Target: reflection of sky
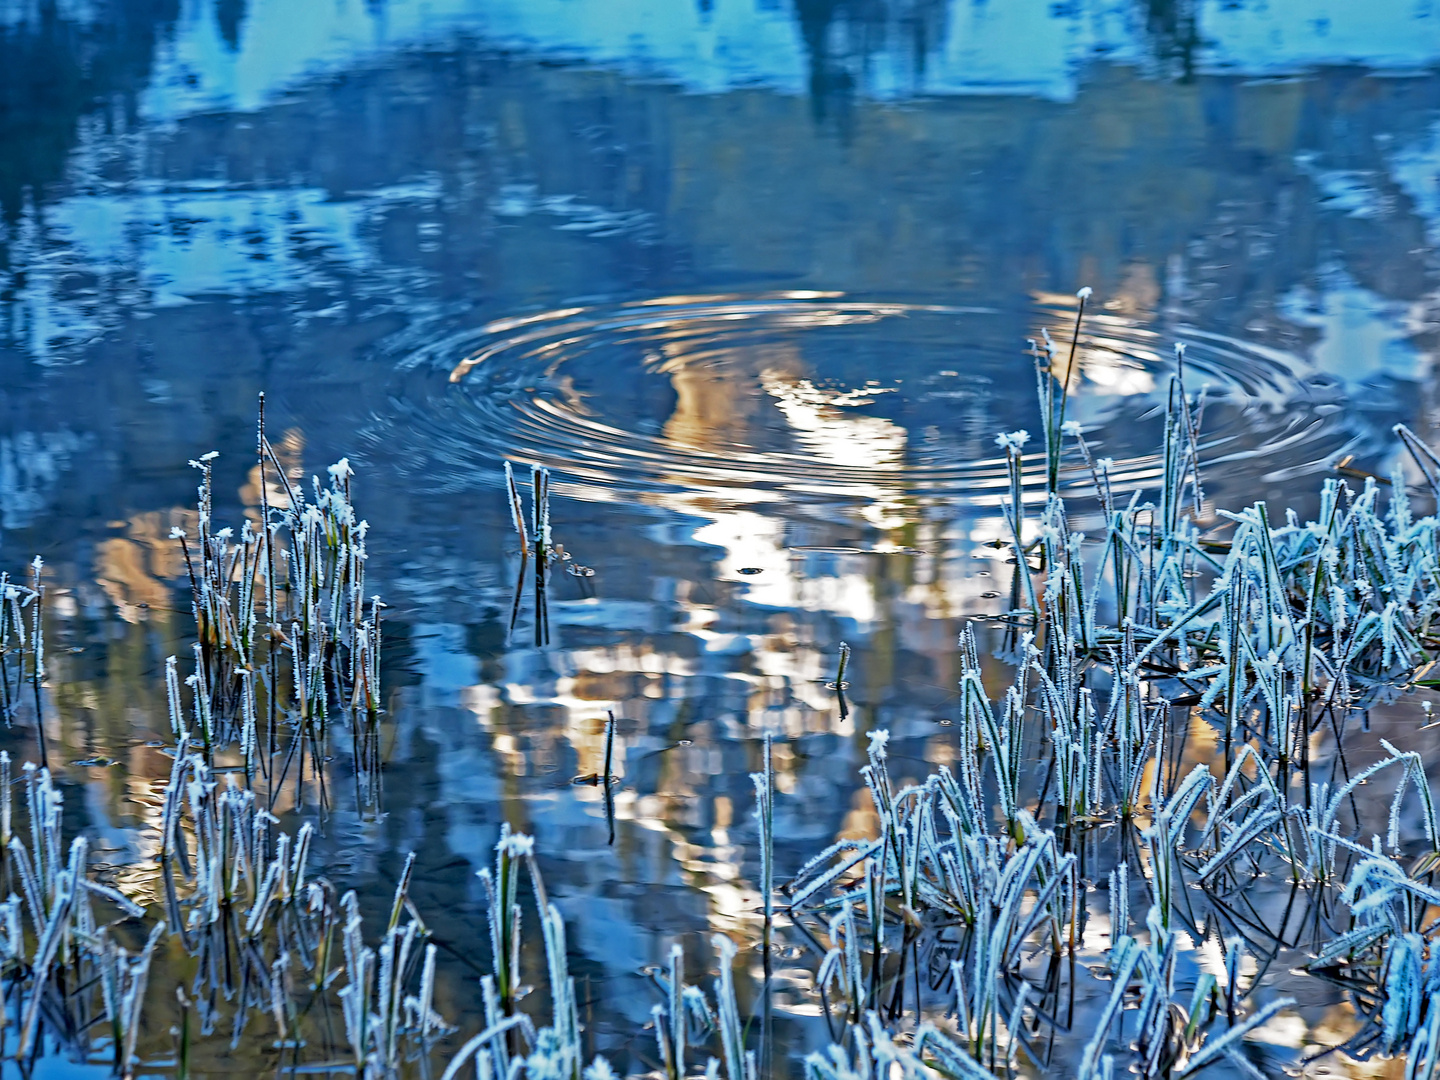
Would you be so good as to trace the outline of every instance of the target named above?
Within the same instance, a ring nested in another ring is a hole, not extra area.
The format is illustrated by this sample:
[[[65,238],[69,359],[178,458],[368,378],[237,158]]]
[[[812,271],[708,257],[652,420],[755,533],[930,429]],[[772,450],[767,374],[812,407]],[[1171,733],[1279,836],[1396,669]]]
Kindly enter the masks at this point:
[[[173,307],[202,296],[238,296],[336,286],[339,271],[357,273],[361,282],[344,281],[347,298],[384,296],[413,316],[435,306],[429,272],[407,261],[408,245],[382,250],[379,238],[388,216],[400,210],[433,209],[449,197],[450,176],[344,194],[291,180],[253,186],[212,181],[106,183],[88,143],[76,154],[76,191],[26,218],[12,237],[13,263],[27,269],[11,314],[29,355],[50,362],[78,359],[84,346],[136,309]],[[297,9],[251,0],[234,49],[219,31],[213,3],[190,0],[158,58],[141,111],[162,122],[208,107],[259,109],[308,75],[383,58],[388,50],[464,28],[492,40],[532,45],[679,80],[694,90],[717,91],[742,83],[806,92],[806,44],[792,6],[719,0],[711,7],[646,0],[443,0],[372,5],[321,1]],[[1074,95],[1078,68],[1089,56],[1141,60],[1139,7],[1116,0],[1060,5],[1024,0],[1003,3],[957,0],[946,7],[923,75],[926,89],[959,93],[1026,93],[1064,99]],[[1346,59],[1404,68],[1433,53],[1432,14],[1425,3],[1378,0],[1359,21],[1345,9],[1327,14],[1322,5],[1203,3],[1198,16],[1210,66],[1260,71],[1313,61]],[[1302,354],[1320,370],[1354,386],[1379,373],[1414,380],[1428,371],[1428,357],[1413,343],[1417,308],[1361,287],[1342,266],[1287,294],[1277,310],[1284,321],[1307,332]],[[901,470],[916,433],[823,396],[810,384],[776,377],[765,383],[797,442],[819,460],[876,470],[870,523],[884,530],[902,518],[891,512],[905,497],[904,484],[884,472]],[[1371,222],[1396,214],[1417,214],[1434,233],[1440,226],[1440,141],[1430,130],[1382,156],[1383,167],[1369,172],[1344,168],[1311,153],[1295,160],[1314,185],[1325,214]],[[612,211],[589,197],[513,182],[500,184],[487,206],[502,228],[552,229],[586,243],[623,233],[664,236],[669,223],[647,203]],[[1111,417],[1115,397],[1163,397],[1164,381],[1098,349],[1085,358],[1075,416],[1098,427]],[[861,88],[882,97],[902,93],[915,77],[894,30],[889,45],[868,59]],[[340,319],[347,304],[335,296],[308,297],[295,321]],[[419,223],[422,251],[441,249],[446,226]],[[849,64],[843,27],[836,24],[826,48]],[[596,626],[609,616],[582,604],[567,616]],[[74,289],[73,281],[90,272],[103,279],[102,288]],[[111,137],[92,125],[85,138],[100,143]],[[1103,334],[1103,317],[1091,313],[1092,333]],[[0,20],[13,22],[20,8],[9,5]],[[28,489],[47,486],[43,468]]]
[[[1410,200],[1413,211],[1425,221],[1429,240],[1433,244],[1440,242],[1440,124],[1434,124],[1424,137],[1399,148],[1390,158],[1390,174],[1396,184]]]
[[[1201,5],[1200,24],[1202,38],[1213,43],[1210,55],[1215,65],[1249,71],[1278,72],[1322,63],[1354,63],[1386,68],[1423,68],[1440,53],[1440,8],[1431,0],[1378,0],[1364,3],[1353,0],[1268,0],[1237,3],[1232,0],[1209,0]]]
[[[705,11],[699,3],[647,0],[411,0],[379,6],[324,0],[298,5],[277,0],[253,0],[233,52],[220,33],[212,5],[191,0],[173,41],[165,45],[143,108],[149,118],[160,119],[212,108],[259,109],[278,91],[309,75],[355,63],[396,45],[420,42],[460,29],[506,45],[535,47],[674,81],[696,91],[716,92],[747,83],[803,93],[811,61],[789,5],[718,0]],[[919,89],[927,93],[1026,93],[1064,100],[1073,97],[1081,65],[1096,54],[1123,60],[1143,57],[1143,22],[1135,6],[1119,0],[1088,0],[1060,5],[1045,0],[955,0],[940,20],[941,35],[921,64],[904,45],[906,31],[898,25],[886,28],[895,47],[878,50],[855,74],[864,92],[880,97],[905,96]],[[1317,63],[1355,63],[1384,68],[1422,67],[1440,54],[1440,25],[1430,0],[1382,0],[1361,5],[1342,0],[1271,0],[1267,3],[1209,0],[1198,7],[1199,39],[1207,43],[1201,66],[1255,73],[1281,72]],[[843,28],[832,25],[830,47],[841,54]]]
[[[53,239],[78,246],[95,269],[109,272],[128,265],[143,267],[141,283],[154,306],[169,306],[206,293],[238,294],[301,285],[313,276],[302,249],[312,246],[358,270],[373,261],[358,231],[366,207],[362,201],[332,202],[317,188],[250,191],[221,190],[71,197],[46,214]]]
[[[433,184],[421,181],[335,200],[313,187],[237,188],[207,184],[184,186],[138,185],[113,193],[76,195],[56,201],[44,211],[44,232],[23,222],[13,249],[29,272],[16,292],[11,331],[37,359],[52,363],[72,360],[69,351],[96,338],[131,306],[157,308],[180,305],[202,296],[241,296],[334,284],[334,269],[364,272],[386,289],[393,289],[398,275],[412,280],[417,274],[382,264],[373,241],[373,228],[383,212],[403,205],[423,206],[437,197]],[[62,286],[68,275],[90,272],[123,284],[119,305],[93,291],[76,293]],[[307,314],[322,317],[339,312],[321,309]]]
[[[234,46],[221,34],[214,3],[188,0],[172,36],[162,40],[140,112],[155,123],[215,108],[258,110],[307,77],[382,58],[388,50],[462,30],[499,42],[532,46],[675,81],[707,93],[754,84],[802,94],[808,87],[807,43],[791,6],[720,0],[710,6],[654,0],[411,0],[378,5],[321,0],[300,6],[251,0]],[[14,263],[28,269],[10,317],[12,336],[37,358],[55,363],[108,328],[126,306],[164,307],[205,294],[241,295],[330,284],[329,270],[340,265],[378,275],[387,291],[396,284],[374,248],[376,226],[390,208],[439,199],[438,180],[338,198],[316,187],[189,185],[180,190],[154,183],[113,191],[95,182],[92,147],[81,145],[73,178],[90,189],[56,202],[13,233]],[[925,92],[1027,94],[1066,100],[1074,97],[1082,64],[1091,57],[1141,62],[1146,50],[1137,6],[1118,0],[1088,0],[1059,6],[1044,0],[956,0],[939,6],[938,34],[921,69],[905,49],[902,29],[888,26],[882,46],[854,74],[861,89],[878,97],[902,96],[919,85]],[[1338,60],[1406,70],[1440,56],[1439,19],[1429,0],[1382,0],[1362,6],[1337,2],[1211,3],[1198,9],[1199,38],[1207,43],[1203,68],[1263,72]],[[1306,153],[1296,163],[1314,182],[1328,211],[1366,220],[1412,210],[1424,218],[1433,236],[1440,227],[1440,143],[1433,134],[1389,154],[1390,176],[1336,168]],[[643,210],[610,211],[576,195],[509,183],[490,209],[507,222],[535,214],[556,229],[598,238],[659,228]],[[60,284],[77,273],[133,274],[120,297],[70,293]],[[849,64],[845,27],[834,24],[825,45],[835,63]],[[0,25],[34,15],[33,4],[0,3]],[[62,4],[62,14],[84,20],[87,8]],[[1118,374],[1096,367],[1090,373],[1097,382]],[[102,129],[93,128],[87,139],[106,140]],[[1409,198],[1396,206],[1395,188]],[[440,247],[432,237],[420,250]]]

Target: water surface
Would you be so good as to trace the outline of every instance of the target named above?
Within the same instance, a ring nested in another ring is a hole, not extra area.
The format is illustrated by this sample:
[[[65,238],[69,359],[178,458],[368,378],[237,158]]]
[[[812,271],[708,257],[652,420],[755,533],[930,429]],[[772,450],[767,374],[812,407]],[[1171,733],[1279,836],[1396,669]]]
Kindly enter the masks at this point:
[[[348,793],[339,761],[324,851],[337,878],[382,898],[408,849],[421,852],[417,901],[458,954],[484,933],[475,880],[503,820],[536,833],[567,917],[597,1048],[641,1068],[651,998],[645,970],[679,940],[704,964],[707,930],[754,932],[756,856],[749,779],[762,732],[779,736],[781,872],[824,842],[873,827],[856,775],[867,730],[890,727],[897,770],[946,761],[957,629],[1008,608],[997,430],[1039,429],[1028,340],[1052,334],[1071,374],[1072,412],[1127,491],[1151,482],[1174,343],[1187,344],[1187,380],[1208,386],[1203,450],[1210,503],[1231,508],[1261,496],[1303,508],[1337,459],[1388,475],[1397,421],[1436,437],[1432,367],[1440,221],[1440,14],[1426,3],[974,2],[455,0],[427,3],[134,2],[0,4],[0,559],[13,568],[43,554],[55,592],[52,737],[64,747],[72,810],[126,871],[153,837],[164,656],[186,650],[187,601],[169,528],[191,521],[197,455],[215,448],[221,512],[237,522],[259,508],[253,464],[256,394],[266,392],[269,430],[300,476],[349,455],[371,529],[371,574],[389,604],[389,767],[378,817]],[[518,550],[502,488],[502,461],[553,469],[555,538],[574,557],[550,595],[550,646],[536,649],[529,600],[509,627]],[[569,781],[598,767],[605,713],[620,716],[622,786],[612,847],[598,790]],[[841,640],[855,648],[848,718],[828,690]],[[452,958],[450,1015],[473,1025],[472,973]],[[1095,289],[1071,369],[1068,344],[1079,286]],[[819,1035],[797,1023],[790,1052]]]

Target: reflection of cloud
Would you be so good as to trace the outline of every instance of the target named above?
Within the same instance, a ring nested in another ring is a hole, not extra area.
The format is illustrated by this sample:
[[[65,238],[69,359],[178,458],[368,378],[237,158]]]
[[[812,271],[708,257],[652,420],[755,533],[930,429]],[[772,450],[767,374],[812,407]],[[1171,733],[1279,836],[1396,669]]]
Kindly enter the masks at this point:
[[[74,460],[90,442],[89,437],[63,430],[43,433],[21,432],[0,437],[0,528],[9,530],[29,527],[35,516],[47,508],[52,493],[62,474],[71,468]]]
[[[254,110],[301,80],[362,62],[388,50],[468,30],[499,44],[553,51],[638,74],[676,80],[690,90],[712,93],[755,83],[799,94],[810,88],[806,36],[788,5],[744,2],[672,3],[665,0],[431,0],[423,5],[311,3],[299,6],[279,0],[251,0],[249,14],[231,41],[211,4],[187,6],[172,38],[161,46],[142,108],[148,118],[169,118],[217,108]],[[927,25],[933,38],[920,47],[902,28],[915,16],[911,5],[877,5],[854,27],[827,24],[840,59],[853,65],[861,93],[881,98],[905,97],[915,92],[959,94],[1025,93],[1066,101],[1073,97],[1084,62],[1095,55],[1139,61],[1146,53],[1146,24],[1128,5],[1102,0],[1009,0],[1004,4],[958,3]],[[1306,64],[1343,62],[1385,67],[1424,67],[1440,50],[1416,0],[1379,0],[1362,6],[1342,0],[1272,0],[1264,5],[1202,0],[1195,15],[1196,37],[1207,45],[1201,60],[1214,69],[1260,73],[1290,70]]]
[[[203,295],[284,292],[333,285],[337,270],[364,271],[386,286],[365,293],[380,300],[400,282],[422,280],[424,271],[391,267],[383,262],[372,240],[378,221],[400,205],[427,205],[439,196],[437,183],[424,181],[371,191],[338,201],[321,188],[240,188],[200,183],[179,189],[158,187],[121,194],[84,194],[61,199],[46,209],[43,228],[28,217],[17,231],[11,259],[28,267],[24,283],[16,289],[18,334],[34,357],[54,363],[57,350],[86,343],[116,323],[128,309],[184,305]],[[300,322],[344,314],[344,304],[298,313]],[[71,291],[76,277],[100,276],[106,287]]]
[[[1298,325],[1316,328],[1321,337],[1311,350],[1312,361],[1319,370],[1352,384],[1359,384],[1378,374],[1408,381],[1419,381],[1429,372],[1429,358],[1409,339],[1413,330],[1406,306],[1387,300],[1357,284],[1345,271],[1334,267],[1322,274],[1320,290],[1297,289],[1281,298],[1277,306],[1286,319]]]
[[[1348,0],[1267,0],[1263,3],[1235,3],[1231,0],[1202,0],[1199,17],[1200,37],[1208,42],[1213,62],[1248,72],[1280,72],[1320,64],[1356,63],[1374,67],[1424,68],[1440,53],[1440,45],[1429,0],[1372,0],[1363,4]]]
[[[798,609],[815,612],[828,612],[855,623],[862,632],[867,632],[878,611],[873,582],[855,564],[826,573],[799,573],[784,539],[785,522],[746,510],[713,515],[714,520],[694,530],[694,540],[723,549],[726,553],[716,568],[719,578],[745,582],[747,602],[776,610]],[[791,659],[780,668],[766,669],[767,674],[788,674],[802,680],[815,680],[822,672],[807,667],[798,671]],[[740,577],[740,570],[761,570],[757,575]],[[763,645],[758,640],[750,643],[757,648]]]
[[[1102,342],[1100,347],[1091,347],[1086,349],[1080,358],[1079,365],[1085,378],[1099,387],[1107,396],[1122,397],[1153,393],[1156,385],[1154,374],[1129,358],[1105,349]]]

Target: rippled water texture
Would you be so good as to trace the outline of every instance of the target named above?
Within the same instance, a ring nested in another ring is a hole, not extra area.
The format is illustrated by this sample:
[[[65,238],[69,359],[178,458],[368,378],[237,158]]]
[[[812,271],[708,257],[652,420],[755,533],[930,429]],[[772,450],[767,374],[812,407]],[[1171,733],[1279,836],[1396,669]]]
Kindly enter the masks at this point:
[[[1339,447],[1372,445],[1385,437],[1351,415],[1352,397],[1344,381],[1315,370],[1302,356],[1182,325],[1166,327],[1093,311],[1070,358],[1075,314],[1054,304],[1007,312],[982,307],[859,300],[842,294],[780,293],[660,298],[610,306],[568,308],[494,322],[432,343],[402,362],[429,375],[445,367],[458,390],[443,395],[417,381],[399,396],[407,405],[386,437],[420,444],[431,476],[466,476],[499,458],[547,465],[581,498],[612,499],[618,495],[707,493],[732,504],[818,502],[872,503],[907,499],[937,505],[997,505],[1008,476],[993,437],[997,431],[1039,430],[1033,354],[1016,344],[1052,341],[1055,372],[1072,387],[1068,415],[1088,430],[1097,453],[1114,459],[1117,482],[1143,485],[1158,476],[1156,418],[1175,375],[1188,377],[1190,391],[1203,389],[1210,417],[1202,447],[1209,463],[1275,476],[1302,476],[1324,466]]]
[[[588,1032],[621,1066],[647,1068],[651,966],[679,941],[697,972],[712,962],[708,932],[754,935],[757,863],[750,781],[763,731],[777,734],[777,875],[837,837],[865,835],[875,822],[856,780],[867,730],[888,727],[897,783],[951,759],[956,634],[977,617],[999,688],[1011,591],[996,432],[1040,429],[1029,340],[1052,335],[1075,418],[1126,498],[1154,483],[1163,406],[1183,343],[1186,388],[1204,392],[1205,513],[1263,498],[1304,510],[1335,463],[1387,477],[1402,463],[1390,430],[1399,421],[1440,443],[1433,371],[1440,276],[1440,11],[1428,1],[1050,0],[673,0],[304,0],[0,0],[0,565],[46,559],[52,641],[47,720],[74,819],[121,882],[143,885],[166,758],[165,657],[189,655],[189,596],[171,528],[194,525],[195,457],[214,449],[217,524],[259,516],[254,413],[262,390],[276,452],[297,482],[348,455],[369,529],[369,582],[385,597],[385,803],[379,816],[361,806],[343,747],[335,753],[317,859],[383,911],[406,851],[418,851],[415,899],[444,945],[442,1011],[473,1032],[484,912],[474,875],[505,821],[536,834],[552,893],[567,917]],[[548,646],[537,648],[534,597],[514,598],[521,555],[503,489],[503,462],[553,469],[553,536],[570,558],[550,582]],[[819,1038],[804,966],[778,959],[777,1046],[793,1057]],[[604,717],[618,716],[614,845],[599,788],[570,780],[602,769]],[[1063,475],[1076,529],[1096,525],[1079,462]],[[852,648],[846,716],[831,689],[842,641]],[[1094,288],[1071,366],[1075,292]],[[1328,999],[1298,1014],[1307,1032],[1326,1023]],[[6,745],[30,755],[34,732],[16,729]],[[1029,461],[1027,498],[1040,498],[1038,463]],[[274,1068],[263,1047],[239,1067]]]

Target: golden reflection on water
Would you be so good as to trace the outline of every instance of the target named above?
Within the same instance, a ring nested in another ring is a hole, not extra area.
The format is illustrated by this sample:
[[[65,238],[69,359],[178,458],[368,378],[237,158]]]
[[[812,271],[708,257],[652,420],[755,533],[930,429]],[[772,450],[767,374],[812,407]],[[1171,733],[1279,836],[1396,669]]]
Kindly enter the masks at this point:
[[[95,559],[95,583],[112,603],[119,618],[130,624],[146,620],[154,613],[166,612],[173,604],[173,588],[185,572],[180,545],[170,538],[170,530],[176,526],[193,531],[196,515],[194,510],[175,509],[137,514],[125,524],[125,535],[107,539],[97,544]]]
[[[351,791],[348,749],[338,739],[326,768],[326,843],[318,853],[342,882],[382,896],[405,849],[418,849],[438,893],[469,895],[501,819],[534,834],[554,864],[546,872],[601,983],[628,1000],[645,997],[636,973],[676,940],[693,949],[714,931],[753,945],[760,927],[753,820],[745,774],[757,766],[754,739],[765,730],[782,736],[776,755],[781,852],[813,851],[840,838],[874,836],[879,822],[857,774],[866,730],[883,724],[921,739],[923,757],[939,763],[954,755],[947,735],[936,731],[953,683],[954,639],[964,615],[1000,608],[1001,553],[980,545],[1002,532],[999,517],[970,519],[959,535],[903,512],[905,430],[885,420],[855,415],[856,391],[817,388],[798,351],[769,347],[731,352],[718,366],[737,373],[733,395],[709,395],[697,365],[678,362],[669,373],[678,395],[667,426],[700,446],[748,439],[755,423],[787,424],[813,455],[869,470],[877,515],[822,526],[809,545],[796,545],[785,520],[750,510],[703,508],[692,496],[654,494],[655,503],[700,517],[689,537],[712,554],[700,578],[662,574],[651,597],[613,624],[602,562],[597,600],[557,599],[555,648],[474,653],[461,628],[410,626],[411,651],[429,649],[418,680],[403,670],[393,674],[385,732],[387,786],[384,813],[370,818]],[[65,768],[111,839],[112,880],[138,896],[161,899],[153,867],[168,758],[155,744],[169,739],[160,675],[166,654],[184,654],[185,569],[169,525],[189,519],[179,510],[138,515],[97,550],[95,582],[122,617],[116,628],[68,626],[62,635],[102,634],[103,649],[61,656],[52,677],[55,739],[72,765]],[[612,710],[621,720],[614,757],[616,844],[608,845],[602,792],[570,778],[603,769],[603,719]],[[484,936],[483,913],[475,902],[424,910],[441,940],[473,943]],[[808,968],[776,966],[776,1010],[793,1018],[814,1017]],[[842,636],[858,642],[850,718],[840,719],[831,681]],[[292,430],[277,447],[292,483],[302,482],[303,434]],[[451,970],[447,992],[461,1026],[475,1005],[458,987],[470,975]],[[261,496],[253,470],[237,494],[246,514],[257,515]],[[897,761],[897,778],[915,780],[924,773],[919,760]],[[986,669],[998,697],[1005,667],[991,658]],[[314,786],[299,798],[312,816],[320,809]],[[289,792],[273,808],[284,817],[298,808]],[[265,496],[278,506],[285,492],[274,483]]]
[[[427,887],[465,894],[470,873],[484,863],[500,819],[538,834],[553,889],[575,926],[576,947],[599,968],[592,977],[617,992],[645,995],[637,972],[677,940],[692,946],[714,931],[753,943],[759,928],[753,825],[746,772],[757,765],[755,737],[762,729],[784,734],[775,750],[782,870],[793,870],[796,858],[837,839],[875,836],[878,826],[873,805],[855,775],[874,705],[842,725],[820,680],[832,675],[833,652],[808,639],[803,605],[793,604],[769,633],[753,637],[717,671],[703,672],[675,641],[607,647],[562,645],[544,656],[526,651],[528,670],[505,656],[483,657],[470,682],[446,687],[429,680],[394,687],[386,726],[390,780],[384,817],[362,824],[347,794],[343,746],[329,765],[331,847],[322,854],[344,881],[382,896],[391,882],[386,871],[412,846],[434,870]],[[113,624],[98,668],[85,653],[57,652],[52,681],[53,735],[69,761],[117,761],[64,767],[100,828],[111,880],[138,896],[159,900],[152,867],[168,756],[146,742],[163,739],[156,666],[178,643],[153,622]],[[928,716],[904,710],[879,717],[902,733],[891,771],[899,784],[920,779],[926,769],[952,760],[956,751],[939,699]],[[894,670],[904,633],[882,627],[871,632],[855,687],[857,700],[906,678]],[[615,754],[617,841],[607,846],[601,792],[570,778],[603,769],[603,718],[613,708],[621,719]],[[1277,1042],[1309,1043],[1354,1026],[1348,1008],[1337,1006],[1312,1023],[1294,1014],[1271,1033]],[[474,903],[452,903],[424,914],[445,941],[480,940],[483,914]],[[814,1013],[805,965],[778,967],[778,1013],[799,1020]],[[1192,712],[1186,756],[1174,765],[1180,774],[1217,756],[1215,732]],[[907,561],[860,554],[841,558],[876,591]],[[744,683],[724,713],[708,710],[702,684],[711,678]],[[932,638],[936,686],[952,682],[940,661],[954,652],[946,634]],[[984,675],[995,698],[1010,674],[991,652]],[[1192,957],[1200,970],[1219,971],[1224,960],[1209,943]],[[1262,915],[1279,920],[1284,896],[1252,897]],[[1091,948],[1102,948],[1107,924],[1098,910],[1085,936]],[[448,973],[452,1007],[462,1008],[464,971]],[[57,639],[75,640],[82,627],[58,619]],[[1414,727],[1412,708],[1376,726]],[[1282,973],[1280,993],[1297,990]],[[1376,787],[1369,795],[1383,803],[1389,795]]]
[[[780,873],[837,839],[875,836],[878,818],[858,775],[867,731],[886,726],[896,735],[893,775],[903,785],[956,758],[955,738],[942,726],[954,697],[957,634],[966,619],[1007,610],[1010,582],[999,476],[964,516],[931,517],[906,468],[913,433],[895,421],[859,410],[893,386],[826,384],[795,340],[714,343],[705,327],[666,319],[647,308],[655,338],[646,368],[674,392],[674,405],[659,425],[664,444],[693,451],[722,479],[736,455],[751,455],[778,472],[799,458],[823,470],[843,470],[860,501],[850,515],[799,518],[782,497],[769,507],[736,505],[695,489],[693,462],[658,474],[674,483],[638,495],[636,502],[689,516],[674,564],[645,567],[648,594],[606,588],[635,578],[629,550],[579,553],[597,568],[594,596],[576,595],[562,576],[550,604],[554,646],[542,651],[480,643],[471,624],[395,624],[385,738],[386,796],[381,814],[368,813],[353,788],[355,767],[341,738],[326,761],[323,859],[345,883],[383,896],[403,853],[413,847],[433,870],[425,885],[449,901],[423,913],[444,941],[481,941],[485,926],[472,884],[502,821],[537,835],[551,884],[600,983],[626,1000],[645,998],[638,972],[678,939],[691,948],[715,931],[753,945],[760,925],[755,828],[746,774],[758,766],[757,737],[775,733]],[[156,745],[169,738],[160,675],[166,655],[184,652],[185,567],[168,529],[194,521],[186,510],[138,513],[95,549],[94,583],[121,621],[63,627],[61,637],[99,636],[92,655],[59,653],[52,678],[53,736],[107,841],[114,880],[141,896],[158,897],[153,868],[162,786],[171,762]],[[1072,390],[1080,417],[1090,400],[1154,391],[1133,336],[1109,338],[1103,312],[1077,354]],[[491,324],[559,356],[576,339],[548,335],[587,308]],[[620,720],[613,762],[615,841],[610,845],[602,788],[571,781],[604,770],[603,719],[612,711]],[[1002,632],[988,625],[983,674],[992,699],[1000,699],[1010,678]],[[813,1015],[807,970],[780,975],[782,1012]],[[303,431],[292,429],[275,446],[290,483],[305,483]],[[841,640],[856,646],[846,718],[831,687]],[[1215,733],[1195,715],[1182,770],[1215,757]],[[837,304],[786,316],[815,324],[880,317]],[[276,801],[277,815],[322,809],[314,785]],[[258,522],[260,476],[252,468],[236,494],[245,513]],[[585,394],[557,377],[568,406],[583,416]],[[1064,324],[1046,320],[1065,363]],[[274,481],[263,495],[275,507],[288,496]],[[1222,961],[1202,949],[1194,962],[1207,969]],[[779,434],[789,450],[762,455]]]

